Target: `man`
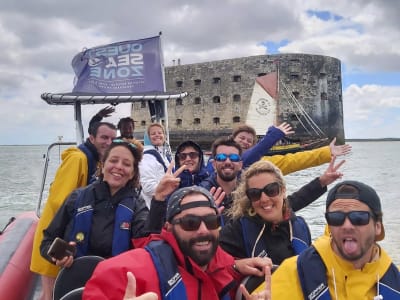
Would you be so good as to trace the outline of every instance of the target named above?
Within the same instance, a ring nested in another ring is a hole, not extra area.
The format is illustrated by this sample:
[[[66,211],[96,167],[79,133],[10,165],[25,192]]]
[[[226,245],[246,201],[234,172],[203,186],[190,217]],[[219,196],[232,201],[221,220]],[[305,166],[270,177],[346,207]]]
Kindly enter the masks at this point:
[[[183,142],[177,147],[175,157],[175,168],[178,169],[185,164],[186,168],[180,175],[180,179],[181,179],[179,187],[183,187],[195,185],[199,185],[202,180],[206,179],[209,175],[204,163],[203,152],[198,144],[192,141],[188,140]]]
[[[225,193],[225,198],[221,204],[227,209],[231,207],[232,201],[231,193],[234,191],[238,183],[238,177],[242,169],[242,161],[241,157],[242,151],[241,146],[231,139],[222,137],[217,139],[212,145],[212,157],[214,158],[212,163],[215,171],[207,178],[200,183],[201,186],[209,190],[213,187],[217,188],[220,187]]]
[[[151,292],[156,293],[159,299],[201,299],[205,300],[222,299],[229,299],[233,297],[238,284],[244,275],[253,274],[261,277],[265,266],[271,267],[271,260],[259,257],[234,261],[233,257],[222,250],[218,245],[220,218],[212,195],[206,189],[196,186],[180,188],[172,194],[168,201],[167,214],[167,220],[161,234],[151,236],[150,241],[145,248],[136,248],[100,263],[85,286],[83,299],[123,299],[127,282],[127,272],[133,273],[136,284],[136,291],[129,299]]]
[[[120,132],[120,138],[122,138],[133,139],[134,137],[135,121],[130,117],[124,117],[126,118],[121,118],[118,123],[117,127]]]
[[[382,219],[382,211],[380,199],[373,188],[363,183],[355,181],[343,181],[336,185],[329,193],[327,197],[325,215],[330,233],[330,237],[324,236],[315,241],[313,245],[297,257],[290,258],[283,262],[272,277],[272,299],[400,299],[400,281],[399,270],[395,267],[387,253],[376,242],[383,240],[385,235]]]
[[[108,147],[116,136],[116,129],[113,124],[105,122],[98,122],[91,127],[92,133],[86,141],[77,147],[72,147],[65,150],[62,154],[62,162],[57,171],[54,180],[50,186],[49,195],[37,227],[35,234],[32,255],[31,265],[30,269],[34,272],[42,275],[42,300],[52,299],[52,288],[54,284],[54,279],[60,269],[46,260],[40,255],[40,245],[43,238],[43,230],[47,228],[57,211],[71,192],[77,188],[85,186],[94,181],[98,163]]]

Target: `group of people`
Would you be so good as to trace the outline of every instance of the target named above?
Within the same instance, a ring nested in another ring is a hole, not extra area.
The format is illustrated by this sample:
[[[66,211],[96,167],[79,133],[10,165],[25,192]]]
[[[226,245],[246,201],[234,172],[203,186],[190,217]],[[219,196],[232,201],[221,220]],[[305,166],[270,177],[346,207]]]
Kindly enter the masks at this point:
[[[328,146],[313,150],[284,155],[265,156],[270,147],[284,136],[294,132],[288,123],[270,127],[264,138],[257,143],[254,129],[246,125],[239,126],[230,137],[222,137],[213,142],[210,161],[206,164],[201,147],[195,141],[183,141],[176,149],[174,158],[168,144],[164,127],[156,122],[147,128],[148,143],[142,144],[134,139],[134,121],[128,117],[119,121],[120,138],[115,126],[101,120],[113,112],[113,107],[105,107],[89,123],[89,138],[79,147],[66,150],[50,190],[35,237],[31,270],[42,275],[43,299],[50,299],[55,277],[61,267],[70,267],[77,256],[98,255],[108,259],[99,264],[84,290],[83,299],[234,299],[237,290],[241,291],[245,299],[330,299],[382,299],[400,298],[400,280],[398,271],[382,248],[376,242],[384,238],[380,199],[371,187],[356,181],[342,181],[328,193],[326,209],[327,230],[324,236],[313,242],[306,220],[294,213],[317,199],[327,191],[327,186],[344,175],[338,170],[344,162],[335,163],[336,157],[350,152],[350,145],[335,146],[335,140]],[[284,174],[329,162],[326,172],[288,196]],[[78,254],[57,260],[47,255],[50,245],[57,236],[76,246]],[[247,276],[256,276],[265,281],[253,293],[240,283]]]

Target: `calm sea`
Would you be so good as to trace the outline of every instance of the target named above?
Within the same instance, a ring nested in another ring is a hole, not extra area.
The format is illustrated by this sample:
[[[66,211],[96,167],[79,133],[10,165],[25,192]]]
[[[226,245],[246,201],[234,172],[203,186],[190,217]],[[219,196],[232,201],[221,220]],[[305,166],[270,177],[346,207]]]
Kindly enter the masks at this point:
[[[352,154],[345,156],[346,162],[341,169],[344,174],[344,179],[352,179],[362,181],[374,187],[377,191],[381,198],[384,212],[384,222],[386,237],[380,244],[389,252],[396,264],[400,265],[400,220],[398,211],[400,198],[400,177],[398,173],[400,166],[400,142],[351,142],[353,149]],[[10,217],[14,216],[23,211],[36,210],[40,187],[42,182],[43,166],[45,161],[43,157],[47,150],[47,146],[0,146],[0,230],[6,224]],[[323,232],[324,226],[325,195],[311,205],[298,213],[306,218],[311,229],[313,238],[317,237]],[[292,192],[319,175],[326,169],[327,165],[322,166],[302,171],[286,176],[288,190]],[[64,148],[55,148],[50,160],[49,178],[45,190],[47,191],[49,182],[53,179],[55,169],[59,162],[59,154]],[[46,199],[46,191],[43,198]]]

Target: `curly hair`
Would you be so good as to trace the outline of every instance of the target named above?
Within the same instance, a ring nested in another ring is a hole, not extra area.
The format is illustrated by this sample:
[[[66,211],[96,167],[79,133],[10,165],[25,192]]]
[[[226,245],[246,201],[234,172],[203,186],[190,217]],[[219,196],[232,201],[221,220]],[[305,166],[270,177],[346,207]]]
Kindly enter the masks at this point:
[[[268,161],[260,160],[251,165],[251,166],[242,173],[241,178],[240,184],[232,194],[233,198],[233,204],[231,208],[226,212],[230,217],[235,219],[247,215],[251,216],[255,215],[254,209],[252,207],[251,202],[248,198],[245,191],[249,188],[248,183],[249,179],[257,175],[264,173],[269,173],[275,176],[276,180],[282,188],[287,187],[283,176],[281,170],[272,163]],[[287,201],[285,196],[283,208],[284,206],[284,210],[288,209],[287,208]],[[283,212],[285,215],[286,211]]]
[[[122,140],[114,140],[108,148],[105,153],[102,160],[102,162],[103,166],[105,162],[109,156],[112,149],[119,146],[128,149],[132,154],[134,159],[133,164],[133,177],[130,181],[131,185],[135,188],[139,188],[140,187],[140,183],[139,178],[140,180],[139,171],[139,163],[141,160],[143,156],[143,145],[135,139],[131,144],[130,140],[124,139]],[[103,174],[100,174],[99,178],[103,178]],[[141,145],[138,147],[137,143]]]

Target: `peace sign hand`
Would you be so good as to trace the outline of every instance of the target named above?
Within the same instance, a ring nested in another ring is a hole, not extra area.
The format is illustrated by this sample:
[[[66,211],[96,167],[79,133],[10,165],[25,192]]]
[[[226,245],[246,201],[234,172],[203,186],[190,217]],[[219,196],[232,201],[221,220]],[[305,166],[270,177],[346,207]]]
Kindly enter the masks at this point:
[[[166,197],[169,195],[178,188],[181,180],[179,176],[187,166],[183,165],[177,170],[173,173],[172,171],[174,166],[174,162],[172,161],[169,165],[167,170],[165,174],[161,179],[155,190],[154,198],[159,201],[165,201]]]
[[[249,293],[243,284],[240,285],[240,289],[242,293],[246,300],[254,300],[258,299],[267,300],[271,300],[271,269],[268,265],[264,267],[265,281],[265,289],[251,294]]]

